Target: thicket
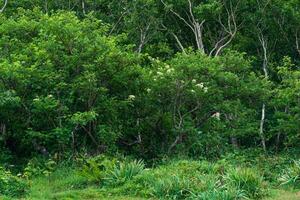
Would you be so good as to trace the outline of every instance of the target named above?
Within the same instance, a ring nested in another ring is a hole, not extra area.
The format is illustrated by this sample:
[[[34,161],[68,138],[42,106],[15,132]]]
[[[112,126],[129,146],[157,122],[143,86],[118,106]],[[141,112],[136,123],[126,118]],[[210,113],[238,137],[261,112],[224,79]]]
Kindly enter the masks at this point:
[[[178,153],[193,156],[219,156],[231,148],[262,147],[266,150],[280,150],[287,147],[296,147],[299,141],[299,71],[290,58],[286,57],[274,68],[274,80],[262,76],[259,71],[253,69],[254,59],[244,54],[227,50],[217,57],[209,56],[200,51],[187,50],[183,53],[177,53],[169,59],[154,58],[148,54],[138,54],[132,51],[133,46],[126,44],[128,37],[121,35],[112,36],[108,34],[109,26],[90,14],[81,20],[73,13],[62,11],[50,14],[44,14],[39,9],[27,10],[20,9],[12,16],[1,16],[0,32],[1,36],[0,82],[1,110],[1,146],[16,155],[29,157],[35,154],[52,155],[62,157],[84,151],[89,154],[108,152],[113,153],[117,151],[145,158],[156,158],[162,155]]]

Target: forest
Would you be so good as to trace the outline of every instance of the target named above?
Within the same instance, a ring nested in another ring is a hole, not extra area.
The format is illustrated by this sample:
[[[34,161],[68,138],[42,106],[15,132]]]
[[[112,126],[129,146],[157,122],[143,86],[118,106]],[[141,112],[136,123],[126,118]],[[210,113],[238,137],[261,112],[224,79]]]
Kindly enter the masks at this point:
[[[19,199],[30,200],[108,199],[125,200],[153,199],[224,200],[296,200],[300,198],[300,0],[30,0],[0,0],[0,199],[9,200]]]

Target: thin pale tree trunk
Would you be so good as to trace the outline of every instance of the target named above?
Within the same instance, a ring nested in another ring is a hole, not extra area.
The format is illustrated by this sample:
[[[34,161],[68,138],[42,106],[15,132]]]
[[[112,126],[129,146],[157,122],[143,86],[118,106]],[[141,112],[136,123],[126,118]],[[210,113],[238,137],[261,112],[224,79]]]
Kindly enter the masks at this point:
[[[261,140],[262,147],[265,153],[266,151],[267,153],[266,142],[264,131],[265,118],[266,106],[265,102],[264,102],[261,109],[261,115],[260,126],[259,133]],[[261,34],[259,37],[259,39],[261,43],[263,50],[263,70],[265,78],[266,79],[268,79],[268,65],[267,48],[267,43],[263,35]]]
[[[264,132],[265,115],[265,112],[266,108],[265,103],[263,103],[261,111],[261,115],[260,128],[259,134],[260,134],[262,146],[264,151],[266,152],[267,151],[266,146]]]
[[[83,15],[86,15],[85,2],[86,1],[82,0],[81,4],[82,2],[82,9]]]
[[[4,3],[1,9],[0,8],[0,13],[2,13],[5,9],[7,5],[8,1],[9,0],[4,0]]]

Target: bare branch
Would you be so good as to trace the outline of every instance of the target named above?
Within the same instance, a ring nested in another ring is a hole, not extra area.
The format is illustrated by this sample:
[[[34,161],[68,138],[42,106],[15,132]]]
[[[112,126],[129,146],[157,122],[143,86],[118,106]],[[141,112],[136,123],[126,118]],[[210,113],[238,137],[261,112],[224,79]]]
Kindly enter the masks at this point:
[[[183,53],[186,54],[185,50],[182,44],[179,39],[175,33],[171,32],[171,33],[175,39],[178,45]]]
[[[187,0],[189,5],[189,13],[187,13],[188,18],[190,22],[189,22],[185,19],[178,13],[172,9],[170,9],[171,12],[187,25],[193,32],[195,36],[195,39],[197,46],[198,49],[204,52],[203,38],[202,35],[203,25],[205,22],[205,20],[202,20],[200,24],[197,19],[195,17],[192,10],[193,6],[191,0]],[[167,4],[162,0],[161,1],[166,8],[167,6]]]
[[[217,41],[213,49],[210,51],[209,56],[212,56],[213,54],[220,46],[229,36],[228,34],[227,36],[223,37]]]
[[[197,45],[198,49],[203,51],[204,53],[204,48],[202,34],[203,25],[205,22],[205,20],[201,20],[203,21],[200,23],[195,19],[192,8],[193,8],[191,0],[188,0],[189,6],[189,11],[191,18],[193,26],[193,31],[195,35]]]
[[[181,109],[182,101],[181,96],[182,98],[181,92],[187,85],[189,83],[182,84],[178,81],[177,80],[176,89],[176,94],[174,98],[173,111],[173,121],[176,131],[178,134],[175,139],[173,143],[169,146],[168,151],[168,153],[171,153],[172,149],[178,144],[181,142],[184,135],[182,128],[184,122],[184,118],[188,115],[196,111],[200,108],[200,102],[197,102],[197,105],[195,106],[190,110],[184,113],[182,113]]]
[[[267,47],[267,42],[263,34],[261,33],[260,32],[259,39],[259,40],[261,44],[263,51],[263,69],[265,77],[266,78],[268,78],[268,69],[267,71],[268,66],[268,62]]]
[[[147,38],[149,27],[150,29],[151,24],[148,24],[145,29],[145,31],[142,27],[140,30],[140,43],[138,49],[136,51],[137,53],[141,53],[142,49],[147,42]]]
[[[2,8],[0,9],[0,13],[2,13],[5,9],[7,5],[8,1],[9,0],[4,0],[4,4]]]
[[[81,4],[82,8],[83,15],[86,15],[85,2],[86,1],[82,0],[81,2],[82,6]]]
[[[203,51],[204,52],[205,52],[204,48],[203,39],[202,35],[203,25],[205,22],[205,20],[203,20],[200,24],[197,20],[194,24],[195,28],[195,31],[194,32],[196,40],[198,49]]]
[[[232,5],[230,2],[230,10],[224,5],[227,15],[227,25],[225,26],[222,21],[220,15],[219,18],[219,22],[222,27],[227,34],[227,35],[223,37],[217,42],[216,43],[214,47],[211,51],[209,55],[212,55],[214,51],[215,52],[214,55],[217,56],[218,56],[223,49],[231,43],[235,36],[238,30],[238,27],[236,21],[236,16],[237,5],[234,10],[232,7]]]
[[[190,0],[188,0],[189,5],[189,9],[190,15],[192,19],[193,24],[195,22],[196,22],[192,9],[192,4]]]
[[[179,47],[184,54],[186,54],[184,47],[178,37],[174,32],[168,30],[168,29],[162,22],[161,25],[163,29],[162,30],[170,32],[170,33],[175,39]]]
[[[168,149],[168,153],[170,154],[173,148],[181,141],[182,137],[182,135],[181,134],[177,136],[175,140],[170,146]]]
[[[187,25],[190,29],[194,31],[193,25],[192,27],[191,24],[185,20],[185,19],[172,9],[169,10],[175,15]],[[167,6],[167,4],[162,0],[161,1],[166,8]]]
[[[129,12],[127,11],[123,13],[122,14],[117,21],[113,26],[109,33],[110,36],[121,21],[124,16]]]

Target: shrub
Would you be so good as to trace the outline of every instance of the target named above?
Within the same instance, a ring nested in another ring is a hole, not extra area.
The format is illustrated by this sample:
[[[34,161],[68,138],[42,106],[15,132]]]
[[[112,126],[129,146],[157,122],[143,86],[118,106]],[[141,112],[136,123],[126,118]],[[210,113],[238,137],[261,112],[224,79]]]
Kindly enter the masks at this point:
[[[41,175],[49,176],[55,169],[57,165],[57,163],[51,159],[45,160],[34,158],[29,161],[27,165],[24,169],[23,177],[28,178],[30,178]]]
[[[3,147],[2,148],[1,141],[2,143],[2,139],[0,136],[0,163],[10,163],[12,161],[13,157],[10,151],[7,149]]]
[[[259,199],[265,195],[265,185],[261,176],[259,176],[255,170],[248,168],[240,168],[236,169],[233,169],[229,170],[227,174],[225,176],[226,185],[228,189],[233,188],[239,191],[240,191],[244,192],[246,197],[255,199]]]
[[[10,171],[7,171],[0,167],[0,195],[12,196],[13,197],[18,197],[26,193],[27,185],[19,178],[13,175],[12,175]]]
[[[85,176],[90,181],[95,182],[102,183],[105,178],[106,178],[108,173],[113,169],[117,162],[117,160],[115,159],[109,158],[105,156],[99,156],[85,160],[82,166],[82,170],[81,175]]]

